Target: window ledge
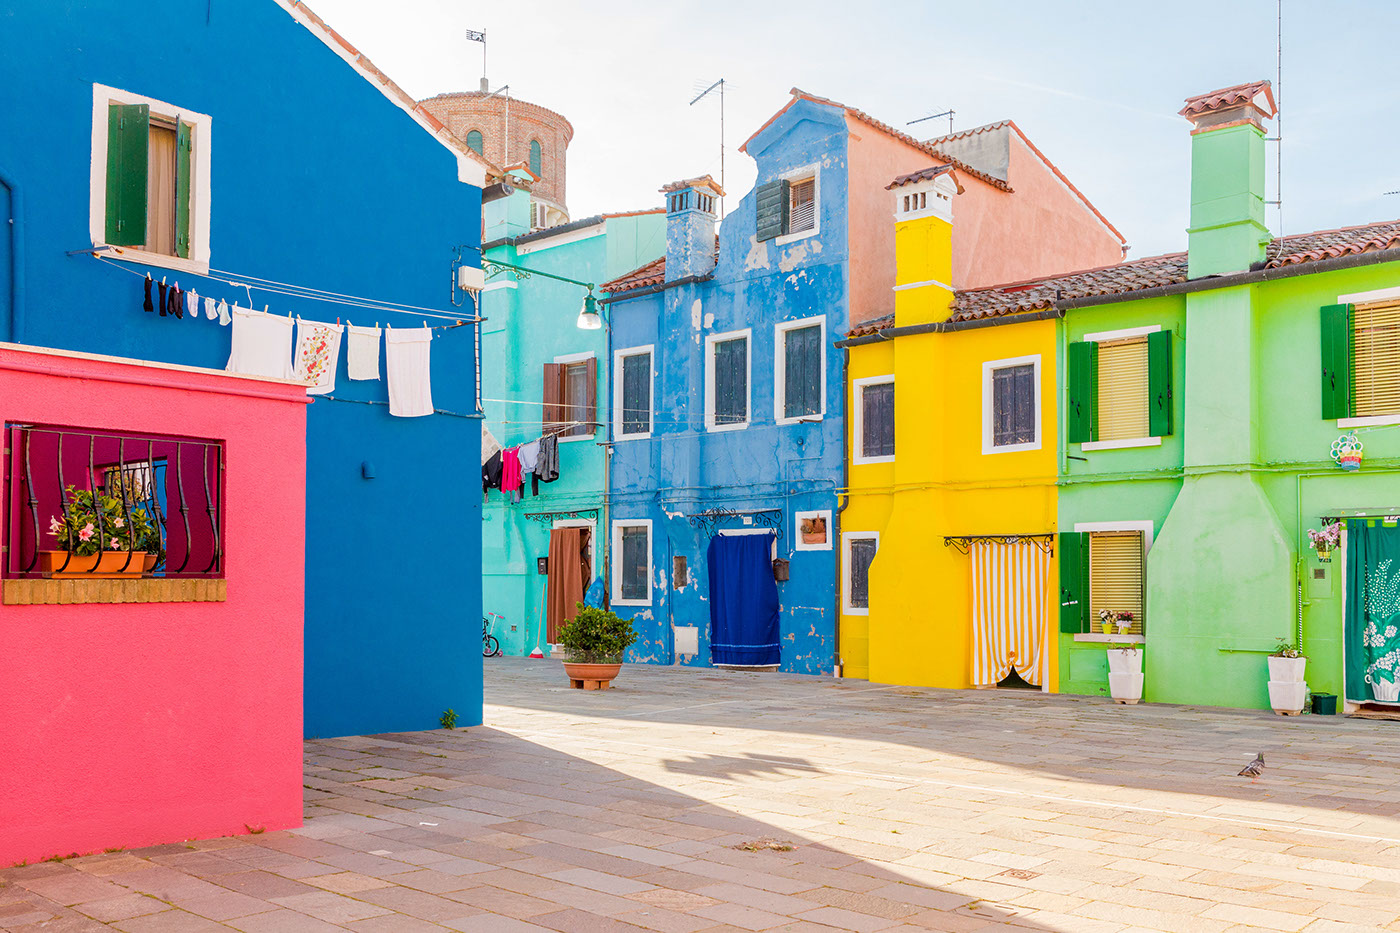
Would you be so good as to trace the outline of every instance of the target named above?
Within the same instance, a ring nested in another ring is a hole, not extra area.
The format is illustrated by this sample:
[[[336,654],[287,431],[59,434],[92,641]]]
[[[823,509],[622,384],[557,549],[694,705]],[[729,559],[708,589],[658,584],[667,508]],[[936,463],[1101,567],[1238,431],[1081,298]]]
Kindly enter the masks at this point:
[[[860,609],[845,607],[843,609],[843,615],[854,616],[869,616],[869,609]]]
[[[650,439],[653,436],[651,432],[642,433],[620,434],[614,436],[614,442],[620,442],[642,440]]]
[[[1073,640],[1077,642],[1094,643],[1107,643],[1137,645],[1145,645],[1146,640],[1145,636],[1135,635],[1110,635],[1094,633],[1083,633],[1073,635]]]
[[[174,271],[189,272],[207,276],[210,264],[206,261],[165,255],[132,248],[112,247],[99,243],[95,245],[95,256],[107,256],[129,262],[152,266]]]
[[[9,579],[0,584],[0,603],[7,605],[142,603],[173,602],[221,602],[226,600],[227,581],[223,579],[170,579],[160,578],[118,579],[51,579]]]
[[[895,462],[895,456],[890,456],[886,457],[854,457],[852,460],[853,465],[867,465],[891,463]]]
[[[1122,439],[1090,442],[1084,442],[1080,445],[1082,451],[1096,451],[1116,449],[1141,448],[1162,446],[1162,437],[1145,437],[1139,438]],[[1396,423],[1400,423],[1399,418]]]
[[[750,425],[747,421],[742,423],[708,424],[706,427],[707,432],[721,432],[741,430],[745,429]]]
[[[776,424],[782,426],[805,423],[816,423],[824,420],[824,412],[806,415],[789,417],[785,416],[776,419]]]
[[[817,235],[820,229],[815,227],[813,229],[778,236],[774,239],[774,243],[779,246],[784,246]]]
[[[1006,445],[985,445],[982,452],[986,455],[1032,451],[1041,449],[1042,445],[1039,441],[1033,443]]]
[[[652,600],[648,599],[642,600],[638,600],[614,598],[610,601],[613,606],[642,607],[648,607],[652,605]]]
[[[1400,425],[1400,415],[1384,415],[1380,416],[1357,417],[1337,419],[1337,428],[1343,428]]]

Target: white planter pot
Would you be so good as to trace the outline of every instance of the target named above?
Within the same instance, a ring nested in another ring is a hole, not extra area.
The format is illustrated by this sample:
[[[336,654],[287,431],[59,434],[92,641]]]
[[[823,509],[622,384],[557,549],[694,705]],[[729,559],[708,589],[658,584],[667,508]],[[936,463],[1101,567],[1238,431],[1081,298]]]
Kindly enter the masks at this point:
[[[1307,693],[1307,684],[1303,682],[1286,681],[1282,682],[1271,680],[1268,684],[1271,709],[1281,714],[1289,714],[1301,712],[1304,705]]]
[[[1400,701],[1400,682],[1389,681],[1378,678],[1372,682],[1372,690],[1375,700],[1383,702],[1395,702]]]
[[[1126,704],[1135,704],[1141,699],[1144,683],[1144,677],[1143,673],[1125,672],[1109,672],[1110,695],[1116,702]]]
[[[1131,674],[1142,674],[1143,655],[1141,650],[1134,648],[1127,649],[1109,649],[1106,653],[1108,657],[1110,673]]]
[[[1294,658],[1272,657],[1268,659],[1269,678],[1271,682],[1288,683],[1303,683],[1307,659],[1304,657]]]

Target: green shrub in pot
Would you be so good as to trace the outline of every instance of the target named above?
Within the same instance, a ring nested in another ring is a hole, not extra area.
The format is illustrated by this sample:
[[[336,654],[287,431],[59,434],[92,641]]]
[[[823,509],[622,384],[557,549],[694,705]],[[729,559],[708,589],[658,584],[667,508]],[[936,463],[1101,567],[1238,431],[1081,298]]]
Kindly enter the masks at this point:
[[[635,642],[637,636],[630,621],[622,619],[610,611],[578,603],[576,614],[560,629],[558,640],[565,650],[567,660],[579,663],[620,663],[627,648]]]

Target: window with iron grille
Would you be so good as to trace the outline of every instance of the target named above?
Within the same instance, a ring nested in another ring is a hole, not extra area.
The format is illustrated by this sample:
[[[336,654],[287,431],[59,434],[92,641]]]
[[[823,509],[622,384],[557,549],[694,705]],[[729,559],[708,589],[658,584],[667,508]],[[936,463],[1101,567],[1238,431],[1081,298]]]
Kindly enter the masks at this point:
[[[844,536],[846,540],[846,552],[845,611],[863,615],[869,609],[869,571],[878,550],[878,535],[874,533],[851,533]]]
[[[856,380],[857,404],[855,424],[856,442],[855,463],[885,462],[893,459],[895,455],[895,387],[892,376]]]
[[[744,427],[749,423],[749,335],[746,331],[741,333],[721,334],[707,339],[707,425],[712,431]]]
[[[1038,423],[1038,356],[984,364],[984,453],[1034,449],[1040,446]]]

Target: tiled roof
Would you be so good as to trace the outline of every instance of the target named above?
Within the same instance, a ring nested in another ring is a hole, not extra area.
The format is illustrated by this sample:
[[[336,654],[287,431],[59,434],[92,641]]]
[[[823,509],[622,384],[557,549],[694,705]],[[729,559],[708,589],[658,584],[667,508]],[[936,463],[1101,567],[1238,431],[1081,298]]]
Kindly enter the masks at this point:
[[[881,132],[929,155],[943,162],[952,164],[962,173],[975,177],[994,187],[1009,192],[1013,190],[1007,183],[939,151],[934,147],[906,134],[862,111],[833,100],[813,95],[794,87],[790,91],[794,98],[767,121],[739,148],[744,152],[749,142],[801,99],[839,108],[855,119],[868,125]]]
[[[1273,116],[1276,112],[1276,105],[1273,96],[1271,84],[1268,80],[1260,80],[1213,91],[1186,99],[1184,108],[1179,111],[1179,115],[1188,117],[1226,108],[1251,104],[1262,91],[1266,95],[1267,109],[1256,106],[1267,116]]]
[[[846,337],[851,338],[872,335],[883,329],[893,326],[895,322],[895,315],[892,313],[855,325],[847,332]]]
[[[899,176],[890,184],[886,186],[886,190],[891,190],[895,188],[936,177],[943,174],[950,174],[960,194],[963,189],[957,178],[954,168],[950,165],[941,165],[933,166],[911,173]]]
[[[953,305],[952,322],[1002,316],[1052,307],[1055,301],[1121,294],[1127,296],[1146,289],[1185,282],[1188,277],[1187,253],[1179,252],[1045,278],[958,292]],[[1400,245],[1400,220],[1289,236],[1277,239],[1269,247],[1262,268],[1275,268],[1391,248]]]
[[[936,146],[940,143],[967,138],[986,132],[993,131],[1009,125],[1014,125],[1011,120],[1003,120],[927,140],[927,144]]]
[[[587,228],[604,222],[609,219],[665,213],[664,207],[637,211],[605,213],[593,215],[550,227],[539,229],[514,237],[505,237],[482,244],[482,249],[488,249],[509,243],[519,245]]]
[[[616,294],[638,288],[661,284],[665,281],[665,272],[666,260],[663,256],[633,271],[608,282],[602,283],[598,289],[612,294]]]

